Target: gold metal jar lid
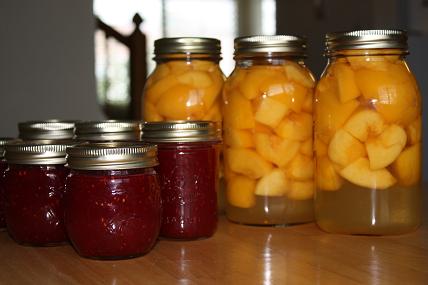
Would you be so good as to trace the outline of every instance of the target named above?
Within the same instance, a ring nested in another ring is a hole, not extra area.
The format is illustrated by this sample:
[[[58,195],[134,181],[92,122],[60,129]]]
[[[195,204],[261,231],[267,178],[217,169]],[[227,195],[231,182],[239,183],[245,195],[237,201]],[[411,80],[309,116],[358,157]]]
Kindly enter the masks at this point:
[[[139,141],[141,134],[141,128],[142,122],[136,121],[104,120],[106,121],[84,121],[76,123],[75,139],[79,140],[88,141]]]
[[[301,56],[306,56],[306,39],[303,37],[291,35],[260,35],[258,36],[249,36],[236,38],[234,41],[235,55],[243,53],[288,53],[292,55]]]
[[[217,141],[221,141],[221,129],[218,123],[210,121],[165,121],[161,122],[148,122],[144,123],[143,127],[142,140],[144,141],[156,143],[157,142],[198,142]]]
[[[155,145],[141,143],[123,142],[105,142],[101,143],[85,143],[74,146],[67,149],[67,166],[73,169],[86,170],[107,170],[130,169],[152,167],[158,165],[157,154],[157,146]]]
[[[19,134],[19,138],[26,140],[44,140],[48,141],[53,140],[68,140],[73,138],[74,134],[75,125],[75,121],[63,120],[46,120],[42,121],[32,121],[22,122],[18,124]]]
[[[5,158],[7,163],[14,164],[26,164],[37,165],[60,164],[66,164],[66,148],[72,146],[72,144],[59,143],[51,144],[46,144],[30,142],[17,142],[15,143],[7,144],[5,148]]]
[[[219,40],[212,38],[190,37],[179,37],[177,38],[162,38],[155,41],[154,46],[155,48],[154,52],[156,56],[162,55],[173,54],[207,54],[216,55],[220,56],[221,52],[221,44]]]
[[[8,144],[17,142],[21,141],[19,139],[8,137],[0,137],[0,160],[4,158],[5,147],[7,143]]]
[[[330,33],[326,34],[325,39],[326,48],[327,54],[338,50],[355,49],[400,49],[407,51],[408,47],[407,42],[407,32],[402,30],[387,30],[360,30],[340,32]]]

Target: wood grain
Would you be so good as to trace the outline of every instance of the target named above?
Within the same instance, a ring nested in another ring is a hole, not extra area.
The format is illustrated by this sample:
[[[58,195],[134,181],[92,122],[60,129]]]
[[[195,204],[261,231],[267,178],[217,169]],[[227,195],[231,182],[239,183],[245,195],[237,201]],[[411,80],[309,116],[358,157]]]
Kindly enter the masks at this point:
[[[428,250],[427,199],[424,200],[424,225],[417,231],[406,235],[385,237],[353,236],[327,234],[319,230],[314,223],[289,227],[253,227],[234,224],[221,217],[218,230],[214,237],[205,240],[181,242],[177,241],[160,240],[152,251],[143,257],[119,261],[99,261],[80,258],[69,245],[57,247],[43,248],[26,247],[18,245],[11,240],[6,232],[0,232],[0,284],[177,284],[428,284]]]

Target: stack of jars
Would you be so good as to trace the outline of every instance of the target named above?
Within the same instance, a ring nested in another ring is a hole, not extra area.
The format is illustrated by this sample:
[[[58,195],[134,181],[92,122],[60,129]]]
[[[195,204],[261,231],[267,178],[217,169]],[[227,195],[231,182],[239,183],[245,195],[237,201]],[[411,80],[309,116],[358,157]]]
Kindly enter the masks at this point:
[[[318,84],[304,62],[306,55],[306,40],[302,37],[286,35],[241,37],[235,40],[235,69],[226,81],[218,65],[220,59],[220,41],[207,38],[168,38],[155,41],[155,60],[158,65],[147,81],[143,96],[143,110],[145,122],[127,121],[72,122],[60,121],[26,122],[19,125],[21,142],[0,138],[0,196],[0,226],[7,225],[8,232],[18,243],[33,245],[56,245],[70,241],[79,254],[86,257],[107,259],[139,256],[149,251],[159,237],[182,240],[206,238],[214,234],[217,226],[218,204],[222,197],[219,184],[225,181],[226,215],[230,221],[252,225],[289,225],[316,221],[320,228],[328,232],[355,234],[398,234],[416,229],[421,221],[421,99],[416,82],[404,60],[407,50],[406,32],[395,30],[368,30],[327,34],[326,39],[326,52],[329,62]]]

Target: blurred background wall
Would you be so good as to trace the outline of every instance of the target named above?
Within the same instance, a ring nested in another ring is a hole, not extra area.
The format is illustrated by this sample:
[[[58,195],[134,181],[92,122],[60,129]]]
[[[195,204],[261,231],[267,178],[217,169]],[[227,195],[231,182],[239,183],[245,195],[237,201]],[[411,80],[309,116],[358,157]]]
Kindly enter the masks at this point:
[[[44,0],[38,1],[25,1],[1,0],[0,6],[0,136],[17,136],[16,124],[20,121],[39,119],[57,118],[72,119],[99,119],[103,117],[97,102],[94,71],[94,21],[91,1]]]

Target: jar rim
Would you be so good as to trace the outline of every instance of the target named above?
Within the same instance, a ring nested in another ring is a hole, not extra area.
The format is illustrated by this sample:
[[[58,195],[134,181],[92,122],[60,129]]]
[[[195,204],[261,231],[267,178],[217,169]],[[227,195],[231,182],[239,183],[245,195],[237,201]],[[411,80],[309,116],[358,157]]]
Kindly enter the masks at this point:
[[[0,137],[0,160],[4,158],[5,148],[7,144],[18,142],[20,141],[19,139],[11,137]]]
[[[407,32],[403,30],[393,29],[379,29],[377,30],[357,30],[327,33],[325,36],[325,41],[326,55],[328,56],[337,51],[344,50],[367,49],[400,49],[407,53],[408,48],[407,39]]]
[[[75,139],[81,140],[96,141],[108,141],[139,140],[142,126],[142,121],[122,120],[102,120],[100,121],[82,121],[76,123],[75,134]]]
[[[144,122],[142,130],[142,140],[144,141],[157,143],[158,142],[198,142],[221,141],[221,127],[219,123],[211,121],[163,121],[159,122]]]
[[[293,35],[257,35],[253,36],[247,36],[235,38],[234,43],[235,52],[235,56],[239,54],[248,53],[253,53],[257,54],[264,53],[282,53],[304,57],[306,56],[307,41],[305,37],[301,36]]]
[[[138,142],[111,142],[93,143],[84,143],[69,147],[66,149],[67,157],[67,166],[72,169],[91,170],[103,170],[126,169],[144,168],[151,167],[158,165],[157,154],[157,145],[149,144]]]
[[[63,140],[72,139],[74,135],[75,127],[76,120],[64,120],[52,119],[50,120],[41,120],[27,121],[18,123],[19,138],[25,140]]]
[[[66,164],[66,149],[74,144],[68,143],[55,143],[47,144],[31,142],[23,142],[19,141],[5,145],[5,158],[7,163],[12,164],[33,164],[37,165],[56,164]]]
[[[219,56],[221,55],[221,44],[220,40],[214,38],[196,37],[173,37],[171,38],[162,38],[155,40],[154,45],[154,52],[157,57],[162,55],[179,54],[209,54]]]

